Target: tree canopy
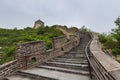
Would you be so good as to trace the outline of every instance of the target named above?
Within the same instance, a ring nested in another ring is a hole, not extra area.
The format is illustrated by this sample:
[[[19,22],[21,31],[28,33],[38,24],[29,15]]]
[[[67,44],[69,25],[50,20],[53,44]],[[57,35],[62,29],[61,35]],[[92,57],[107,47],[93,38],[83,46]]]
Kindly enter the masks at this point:
[[[91,30],[87,28],[88,27],[82,26],[79,30],[79,31],[84,32],[89,32]]]
[[[115,23],[117,27],[118,28],[112,29],[112,32],[108,35],[104,34],[104,33],[99,35],[99,39],[102,44],[103,42],[104,47],[108,49],[111,49],[113,54],[116,55],[120,55],[120,17],[118,17],[115,21]]]

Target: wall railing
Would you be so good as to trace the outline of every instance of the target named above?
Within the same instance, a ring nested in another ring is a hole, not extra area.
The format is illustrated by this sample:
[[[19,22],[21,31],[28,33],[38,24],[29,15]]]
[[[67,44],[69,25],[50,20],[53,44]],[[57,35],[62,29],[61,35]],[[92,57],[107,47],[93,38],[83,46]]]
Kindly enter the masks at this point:
[[[120,75],[119,77],[120,73],[120,64],[108,55],[101,51],[103,50],[97,48],[101,48],[97,46],[100,46],[98,45],[97,44],[98,39],[96,39],[94,35],[96,33],[90,33],[90,36],[91,38],[87,45],[86,44],[85,53],[88,61],[89,67],[90,77],[91,79],[95,78],[95,80],[120,80]]]

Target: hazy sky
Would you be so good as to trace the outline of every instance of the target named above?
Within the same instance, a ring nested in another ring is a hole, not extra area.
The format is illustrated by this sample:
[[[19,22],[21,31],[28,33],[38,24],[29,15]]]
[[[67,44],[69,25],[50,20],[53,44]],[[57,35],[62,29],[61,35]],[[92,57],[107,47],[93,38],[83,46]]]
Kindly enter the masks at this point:
[[[0,28],[13,28],[15,27],[20,28],[24,28],[28,26],[32,27],[34,25],[34,21],[40,19],[45,22],[46,25],[52,25],[57,24],[66,25],[70,27],[73,26],[75,26],[79,28],[83,25],[84,25],[91,29],[95,31],[102,32],[107,32],[116,27],[114,23],[114,21],[119,15],[120,17],[120,0],[0,0]]]

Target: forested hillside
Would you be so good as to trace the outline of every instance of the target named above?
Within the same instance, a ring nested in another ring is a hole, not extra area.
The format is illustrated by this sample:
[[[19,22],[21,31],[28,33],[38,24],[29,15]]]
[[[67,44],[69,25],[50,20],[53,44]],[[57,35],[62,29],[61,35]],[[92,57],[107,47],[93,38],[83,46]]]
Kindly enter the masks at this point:
[[[120,17],[118,17],[115,21],[115,23],[117,27],[118,28],[112,29],[111,33],[107,35],[107,34],[104,33],[99,35],[99,39],[102,44],[103,44],[104,48],[109,49],[112,54],[116,56],[116,55],[120,55]]]
[[[16,45],[19,44],[30,41],[44,40],[46,41],[47,49],[50,49],[52,46],[52,39],[53,37],[57,37],[61,35],[63,35],[63,33],[59,30],[54,27],[50,27],[46,26],[45,27],[41,27],[37,29],[33,29],[29,27],[22,29],[19,30],[15,28],[16,29],[4,29],[0,28],[0,47],[2,47],[2,59],[0,60],[0,64],[7,62],[14,59],[15,57],[16,49]]]

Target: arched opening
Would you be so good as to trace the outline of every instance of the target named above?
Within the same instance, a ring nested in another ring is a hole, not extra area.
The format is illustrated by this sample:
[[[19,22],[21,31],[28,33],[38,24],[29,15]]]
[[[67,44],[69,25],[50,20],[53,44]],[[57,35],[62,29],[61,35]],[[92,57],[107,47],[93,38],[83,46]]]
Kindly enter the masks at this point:
[[[77,41],[74,42],[77,44]]]
[[[61,47],[61,51],[64,51],[63,47],[62,49]]]
[[[32,63],[36,62],[37,61],[36,57],[32,57],[34,58],[31,58]]]

